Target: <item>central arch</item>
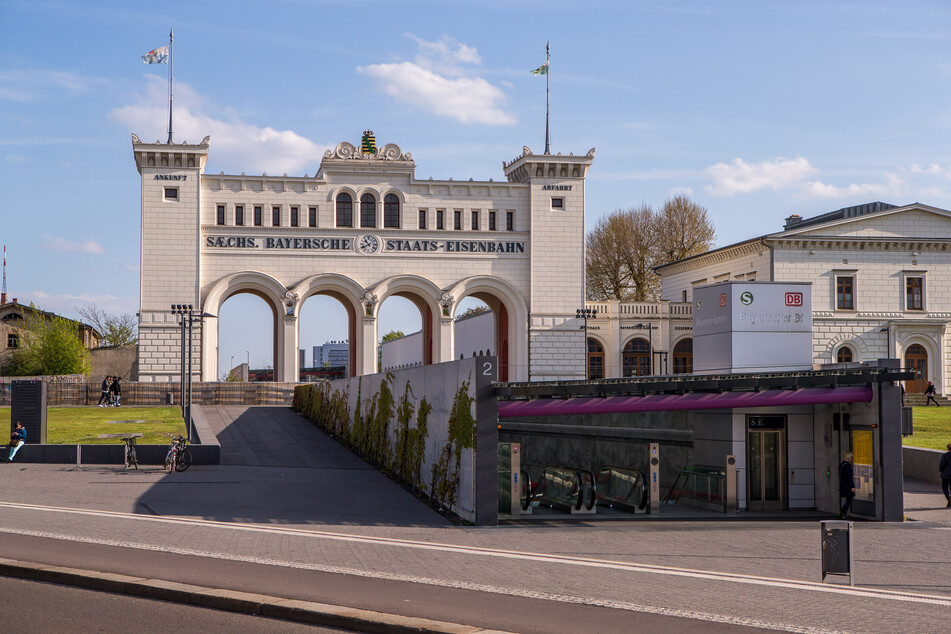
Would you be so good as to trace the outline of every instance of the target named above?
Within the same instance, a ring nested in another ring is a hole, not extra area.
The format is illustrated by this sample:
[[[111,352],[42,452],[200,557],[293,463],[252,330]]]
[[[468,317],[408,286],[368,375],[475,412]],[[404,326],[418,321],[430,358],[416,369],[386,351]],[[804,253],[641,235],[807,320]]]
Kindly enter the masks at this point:
[[[358,325],[358,317],[363,310],[361,300],[365,293],[363,287],[349,277],[334,273],[325,273],[306,278],[295,285],[292,290],[299,298],[299,305],[302,306],[307,299],[316,295],[325,295],[337,300],[346,310],[348,323],[347,327],[348,337],[348,376],[355,376],[362,373],[359,361],[363,356],[366,343],[362,337]],[[297,324],[298,332],[301,325]]]

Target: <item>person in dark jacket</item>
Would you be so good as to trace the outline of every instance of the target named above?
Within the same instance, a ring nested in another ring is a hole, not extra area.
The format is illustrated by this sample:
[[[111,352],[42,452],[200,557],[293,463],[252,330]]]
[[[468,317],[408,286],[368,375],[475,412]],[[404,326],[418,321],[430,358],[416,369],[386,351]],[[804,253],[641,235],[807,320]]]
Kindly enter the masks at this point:
[[[27,435],[26,430],[20,422],[17,422],[13,431],[9,445],[10,449],[9,454],[7,458],[7,462],[12,462],[14,457],[19,449],[25,443]]]
[[[939,470],[941,477],[942,490],[947,500],[947,507],[951,509],[951,442],[946,445],[948,450],[941,458],[939,464]]]
[[[936,406],[940,406],[938,402],[935,399],[936,390],[934,385],[932,381],[929,381],[927,387],[925,391],[926,398],[926,406],[933,402]]]
[[[840,496],[843,500],[839,517],[841,519],[845,519],[851,508],[852,502],[856,491],[854,479],[853,462],[853,452],[847,452],[843,454],[843,459],[839,467],[839,492]]]
[[[99,407],[104,407],[104,401],[107,406],[110,401],[110,387],[112,376],[106,376],[103,380],[101,386],[101,395],[98,404]]]
[[[121,390],[121,383],[122,377],[115,377],[115,378],[110,387],[110,391],[112,396],[112,404],[116,407],[120,406]]]

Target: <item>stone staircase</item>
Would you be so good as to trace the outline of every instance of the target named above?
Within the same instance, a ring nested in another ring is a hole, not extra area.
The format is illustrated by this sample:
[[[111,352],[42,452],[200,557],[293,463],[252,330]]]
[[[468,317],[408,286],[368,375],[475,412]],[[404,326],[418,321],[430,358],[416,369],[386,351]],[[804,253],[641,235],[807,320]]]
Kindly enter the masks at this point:
[[[927,399],[926,395],[922,393],[906,393],[904,400],[905,406],[912,407],[916,407],[925,406]],[[943,395],[936,395],[934,400],[942,406],[951,406],[951,398]]]

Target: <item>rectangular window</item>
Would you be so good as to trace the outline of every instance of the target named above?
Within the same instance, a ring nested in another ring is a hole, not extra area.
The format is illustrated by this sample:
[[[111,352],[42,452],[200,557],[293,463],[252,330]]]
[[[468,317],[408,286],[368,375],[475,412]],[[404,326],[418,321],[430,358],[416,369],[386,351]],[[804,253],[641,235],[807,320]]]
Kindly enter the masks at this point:
[[[854,289],[855,278],[852,276],[841,275],[836,277],[836,308],[843,310],[854,310],[855,306]]]
[[[290,209],[290,225],[293,227],[299,227],[299,208],[293,205]]]
[[[8,333],[7,340],[7,348],[19,348],[19,338],[17,333]]]
[[[551,206],[553,210],[564,210],[564,198],[551,198]]]
[[[309,207],[309,227],[317,227],[317,207]]]
[[[454,230],[462,230],[462,225],[461,216],[462,212],[461,210],[454,210]]]
[[[906,310],[924,310],[924,298],[923,294],[924,288],[924,277],[910,276],[905,278],[906,282]]]
[[[217,225],[225,225],[225,205],[217,205],[217,216],[216,221]]]
[[[164,196],[166,201],[172,201],[176,202],[179,200],[178,195],[178,188],[174,187],[164,187]]]
[[[479,230],[479,213],[476,209],[471,212],[471,230]]]
[[[253,220],[254,222],[254,226],[262,226],[262,206],[254,206],[253,211],[254,216]]]
[[[436,230],[442,230],[445,228],[444,221],[444,210],[436,210]]]
[[[235,222],[236,226],[244,226],[244,210],[243,205],[235,205]]]
[[[488,220],[489,224],[488,229],[491,231],[495,231],[497,227],[496,226],[496,211],[490,211],[489,213]]]
[[[418,216],[418,229],[426,229],[426,223],[427,209],[419,209]]]
[[[272,226],[281,226],[281,210],[280,206],[272,206]]]
[[[514,212],[506,212],[506,231],[514,231]]]

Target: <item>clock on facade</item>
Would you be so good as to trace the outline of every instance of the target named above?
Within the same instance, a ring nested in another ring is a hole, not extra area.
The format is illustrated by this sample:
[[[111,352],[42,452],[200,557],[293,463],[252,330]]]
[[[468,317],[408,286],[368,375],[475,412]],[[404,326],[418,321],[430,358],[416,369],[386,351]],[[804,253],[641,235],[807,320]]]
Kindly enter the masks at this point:
[[[372,254],[378,251],[380,245],[378,239],[371,235],[365,235],[360,238],[358,245],[360,252],[367,254]]]

